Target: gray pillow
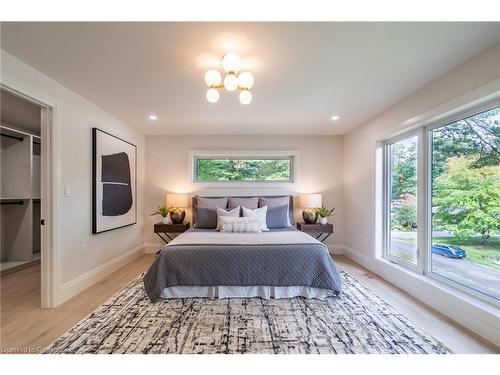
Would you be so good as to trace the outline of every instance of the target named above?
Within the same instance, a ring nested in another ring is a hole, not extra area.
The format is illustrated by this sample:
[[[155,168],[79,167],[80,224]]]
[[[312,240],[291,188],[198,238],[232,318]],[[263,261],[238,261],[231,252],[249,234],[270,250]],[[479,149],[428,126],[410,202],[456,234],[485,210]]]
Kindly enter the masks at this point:
[[[227,197],[213,198],[201,197],[197,197],[198,208],[199,207],[211,208],[215,208],[217,207],[225,209],[227,207],[228,199]]]
[[[231,209],[239,206],[244,207],[250,209],[257,209],[258,207],[259,197],[229,197],[229,199],[228,208]]]
[[[268,209],[273,207],[277,207],[285,205],[289,205],[290,201],[290,196],[284,196],[280,197],[260,197],[259,200],[259,207],[268,206]],[[288,218],[288,226],[292,225],[293,219],[292,213],[289,213]]]
[[[289,226],[289,206],[287,203],[286,205],[274,207],[268,207],[267,212],[266,221],[268,229],[272,229],[285,228]]]
[[[207,229],[216,229],[217,225],[217,208],[202,207],[198,207],[196,214],[196,218],[195,223],[196,228]]]

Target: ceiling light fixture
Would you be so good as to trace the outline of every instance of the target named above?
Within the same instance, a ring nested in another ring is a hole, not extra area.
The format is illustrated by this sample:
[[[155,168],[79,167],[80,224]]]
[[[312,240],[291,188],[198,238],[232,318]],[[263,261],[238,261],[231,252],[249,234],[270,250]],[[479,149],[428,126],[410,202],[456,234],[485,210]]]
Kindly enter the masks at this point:
[[[239,100],[241,104],[249,104],[252,100],[252,93],[248,90],[254,86],[254,78],[252,73],[246,71],[239,73],[241,66],[241,58],[235,53],[227,53],[223,58],[221,62],[222,67],[226,74],[223,81],[221,73],[217,70],[213,69],[207,71],[204,76],[205,82],[209,88],[207,91],[206,96],[207,100],[212,103],[216,103],[220,98],[220,94],[218,90],[224,88],[229,91],[233,91],[240,90]]]
[[[153,121],[157,120],[158,118],[156,115],[152,114],[153,115],[149,115],[149,119]]]
[[[338,120],[339,118],[340,117],[335,115],[331,117],[331,120],[334,121]]]

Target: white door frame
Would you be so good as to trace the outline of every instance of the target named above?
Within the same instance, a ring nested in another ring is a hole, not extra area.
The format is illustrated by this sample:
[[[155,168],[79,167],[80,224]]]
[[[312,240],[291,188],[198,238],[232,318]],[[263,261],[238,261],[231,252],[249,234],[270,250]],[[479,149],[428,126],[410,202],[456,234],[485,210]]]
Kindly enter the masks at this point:
[[[60,278],[60,243],[57,231],[58,203],[58,195],[59,160],[58,119],[60,105],[57,101],[52,99],[19,81],[3,74],[0,87],[5,90],[41,107],[41,130],[42,144],[41,153],[42,157],[41,174],[41,217],[45,223],[41,229],[41,308],[51,308],[57,306],[59,302]]]

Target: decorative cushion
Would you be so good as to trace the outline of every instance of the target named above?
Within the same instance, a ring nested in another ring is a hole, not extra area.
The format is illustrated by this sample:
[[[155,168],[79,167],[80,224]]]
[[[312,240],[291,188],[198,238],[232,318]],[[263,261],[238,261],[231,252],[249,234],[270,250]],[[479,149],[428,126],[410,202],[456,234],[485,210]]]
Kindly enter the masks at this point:
[[[198,207],[201,207],[216,208],[218,207],[226,209],[228,201],[228,197],[212,198],[201,197],[197,197],[197,203]]]
[[[287,203],[286,205],[274,207],[268,207],[267,212],[266,221],[268,229],[273,229],[284,228],[288,227],[289,217],[289,206]]]
[[[195,224],[196,228],[207,229],[216,229],[217,225],[217,213],[216,208],[201,207],[197,208]]]
[[[284,196],[280,197],[260,197],[259,200],[259,207],[268,206],[269,208],[273,207],[277,207],[285,205],[289,205],[290,201],[290,196]],[[291,214],[290,212],[288,216],[287,226],[291,226],[292,225],[293,217],[289,217],[292,215]]]
[[[257,233],[261,232],[261,227],[259,221],[256,217],[237,217],[221,216],[220,221],[221,219],[221,232],[228,232],[251,233]]]
[[[245,207],[242,207],[243,213],[243,217],[256,217],[258,220],[260,224],[262,232],[263,231],[268,231],[267,225],[266,222],[267,206],[259,208],[253,210]]]
[[[217,230],[220,230],[221,224],[221,218],[222,216],[239,217],[240,213],[240,208],[239,206],[229,211],[222,209],[218,207],[216,208],[217,212]]]
[[[245,207],[251,209],[257,209],[258,207],[259,197],[229,197],[228,208],[231,209],[236,207],[239,206]]]

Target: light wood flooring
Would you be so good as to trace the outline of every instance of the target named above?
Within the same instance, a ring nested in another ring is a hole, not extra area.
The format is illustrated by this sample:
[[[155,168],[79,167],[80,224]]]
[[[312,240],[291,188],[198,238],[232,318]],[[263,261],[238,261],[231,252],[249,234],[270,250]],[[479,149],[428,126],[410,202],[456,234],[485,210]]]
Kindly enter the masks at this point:
[[[60,336],[90,313],[139,274],[147,269],[154,259],[154,254],[145,254],[68,301],[54,309],[40,309],[40,266],[38,265],[1,277],[0,340],[0,353],[12,352],[31,353],[37,352]],[[344,256],[335,256],[334,259],[339,268],[348,272],[386,301],[451,349],[455,353],[499,353],[500,349],[482,339],[446,317]]]

